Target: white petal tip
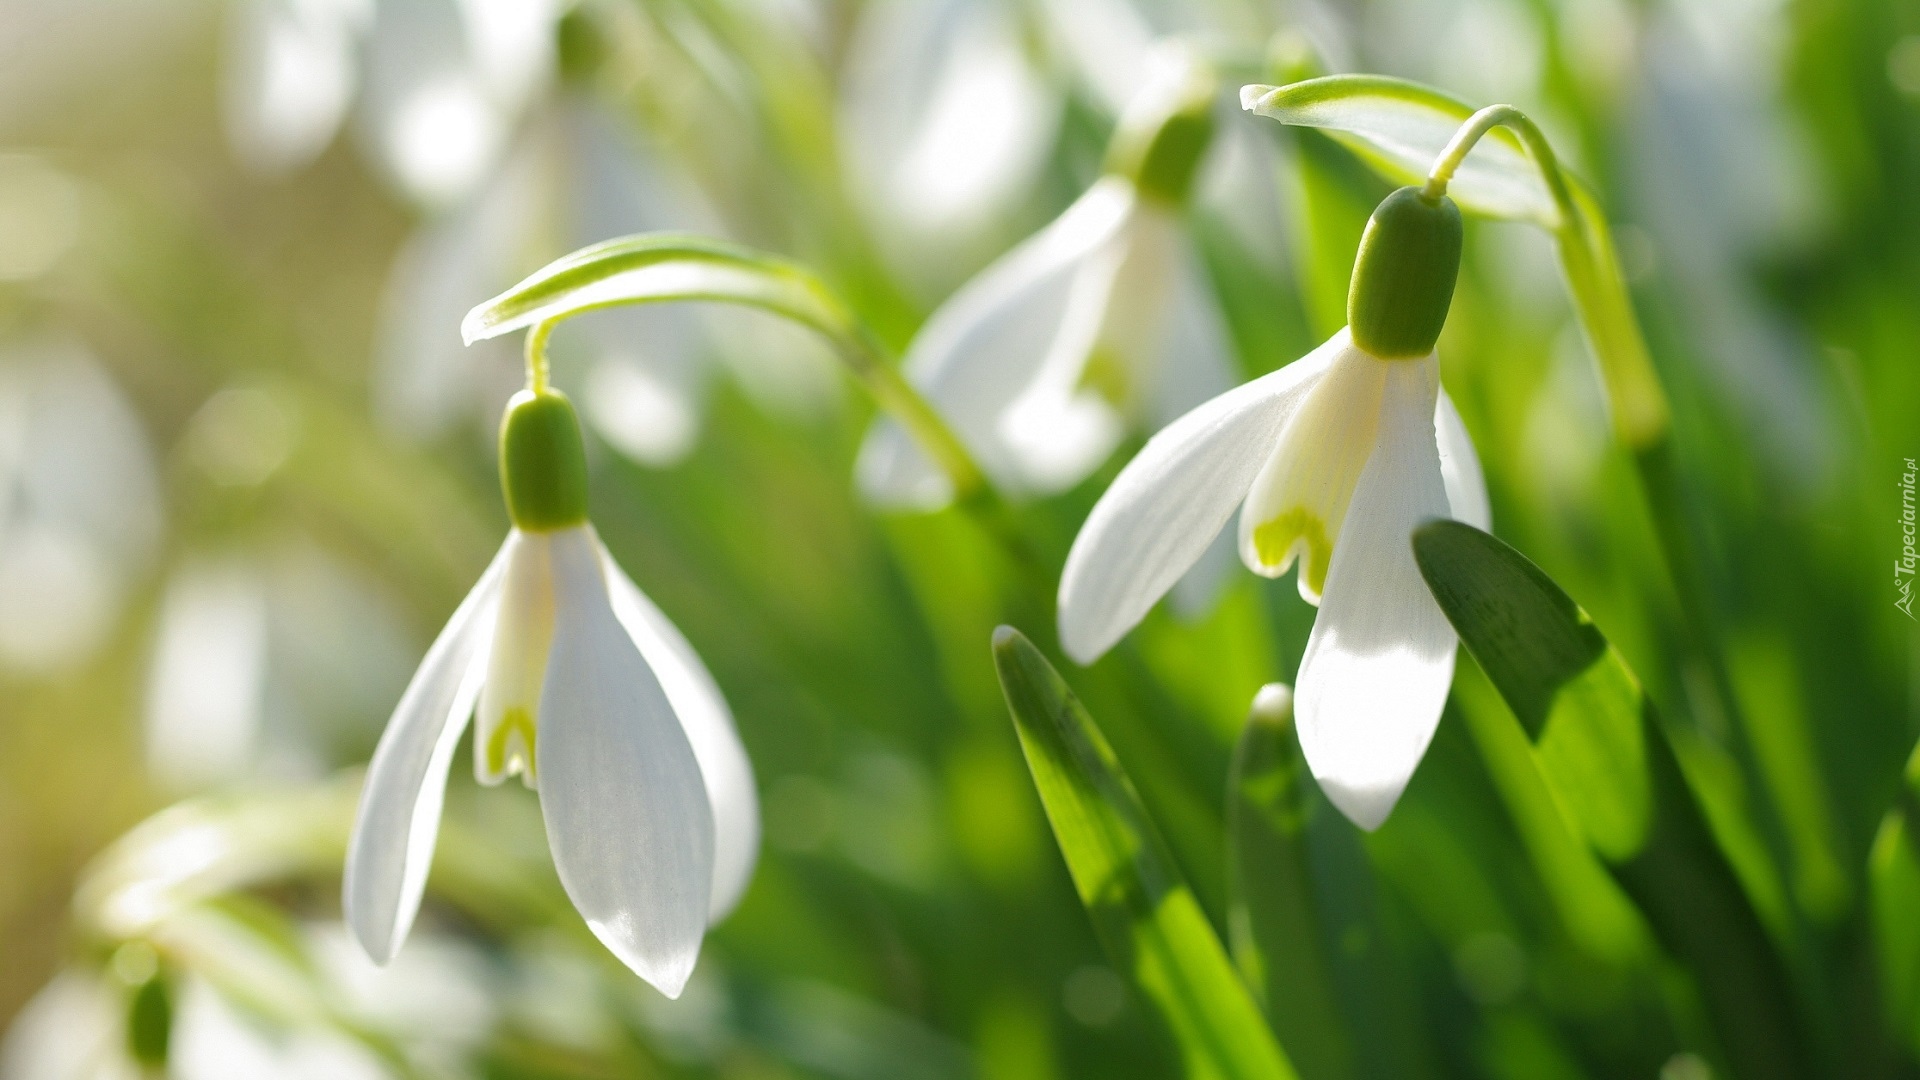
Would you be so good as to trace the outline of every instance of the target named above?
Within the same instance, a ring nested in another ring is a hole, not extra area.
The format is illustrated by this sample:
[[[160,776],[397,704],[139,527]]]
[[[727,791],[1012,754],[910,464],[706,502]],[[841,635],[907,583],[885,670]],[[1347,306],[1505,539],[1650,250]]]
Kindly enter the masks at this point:
[[[700,946],[697,940],[689,947],[671,951],[665,955],[643,956],[612,927],[597,921],[590,921],[589,926],[596,936],[634,973],[669,999],[676,999],[682,994],[697,962]]]
[[[1244,85],[1240,90],[1240,98],[1241,106],[1244,111],[1254,111],[1263,97],[1277,89],[1277,87],[1259,84]]]
[[[1333,777],[1316,777],[1320,787],[1337,809],[1355,825],[1368,832],[1376,831],[1390,815],[1405,787],[1405,781],[1382,783],[1348,783]]]
[[[1093,629],[1070,621],[1064,616],[1065,608],[1062,604],[1063,614],[1058,623],[1058,627],[1062,650],[1077,664],[1083,667],[1092,665],[1114,646],[1120,638],[1125,636],[1125,629],[1118,634],[1102,634]]]

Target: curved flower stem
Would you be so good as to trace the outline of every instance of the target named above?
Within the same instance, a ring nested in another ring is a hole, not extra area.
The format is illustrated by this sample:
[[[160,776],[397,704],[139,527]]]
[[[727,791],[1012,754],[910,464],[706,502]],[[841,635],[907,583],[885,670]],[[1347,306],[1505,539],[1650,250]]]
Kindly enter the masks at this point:
[[[1652,361],[1603,212],[1593,194],[1562,171],[1542,131],[1523,113],[1509,105],[1493,105],[1467,118],[1433,165],[1424,192],[1440,195],[1473,145],[1493,128],[1503,126],[1515,131],[1553,197],[1560,219],[1553,231],[1560,261],[1575,310],[1600,369],[1616,439],[1631,454],[1661,552],[1672,580],[1684,624],[1706,670],[1730,746],[1754,780],[1765,785],[1767,774],[1760,766],[1734,689],[1705,561],[1687,517],[1685,495],[1672,450],[1670,408]],[[1776,807],[1768,799],[1757,799],[1763,825],[1776,856],[1787,866],[1787,832]]]
[[[1054,583],[1016,520],[1010,505],[983,471],[959,437],[925,397],[885,357],[884,347],[862,326],[850,334],[831,337],[843,361],[880,408],[899,423],[944,472],[953,488],[955,502],[1001,547],[1020,576],[1024,594],[1030,594],[1051,626]]]
[[[527,376],[527,388],[536,394],[544,393],[548,388],[550,380],[550,363],[547,352],[547,343],[558,320],[551,320],[536,324],[528,330],[524,344],[524,351]]]

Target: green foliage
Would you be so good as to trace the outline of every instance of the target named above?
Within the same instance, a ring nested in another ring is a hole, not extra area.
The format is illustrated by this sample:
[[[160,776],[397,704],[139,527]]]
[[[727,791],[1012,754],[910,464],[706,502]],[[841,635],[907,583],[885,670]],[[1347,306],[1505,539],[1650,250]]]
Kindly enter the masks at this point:
[[[1113,962],[1157,1012],[1179,1046],[1186,1076],[1223,1080],[1293,1077],[1294,1071],[1262,1019],[1190,889],[1181,878],[1132,785],[1097,726],[1043,655],[1017,630],[1001,626],[993,637],[995,663],[1028,765],[1077,890]]]

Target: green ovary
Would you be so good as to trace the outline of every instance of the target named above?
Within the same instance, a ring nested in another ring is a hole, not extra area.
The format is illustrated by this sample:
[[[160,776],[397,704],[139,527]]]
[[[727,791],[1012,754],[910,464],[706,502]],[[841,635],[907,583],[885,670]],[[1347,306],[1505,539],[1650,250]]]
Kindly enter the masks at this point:
[[[1300,570],[1300,578],[1316,596],[1323,593],[1325,579],[1331,559],[1332,545],[1321,517],[1302,507],[1294,507],[1257,526],[1252,535],[1257,556],[1264,565],[1284,569],[1286,563],[1291,561],[1295,545],[1304,540],[1306,549]]]
[[[533,716],[524,708],[512,707],[505,711],[487,740],[485,748],[488,770],[491,775],[505,777],[508,773],[510,761],[517,757],[523,775],[531,782],[537,780],[534,759],[536,729]],[[517,746],[511,736],[517,732],[520,736]]]

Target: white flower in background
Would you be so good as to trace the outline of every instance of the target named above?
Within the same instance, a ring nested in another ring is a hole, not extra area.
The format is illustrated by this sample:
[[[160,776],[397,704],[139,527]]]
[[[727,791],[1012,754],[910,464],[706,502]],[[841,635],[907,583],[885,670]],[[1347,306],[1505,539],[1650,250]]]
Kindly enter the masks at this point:
[[[162,507],[153,459],[137,415],[106,373],[80,345],[53,342],[0,348],[0,612],[0,669],[44,675],[83,661],[110,631],[127,592],[150,560],[162,532]]]
[[[539,792],[549,843],[562,885],[597,937],[637,974],[669,996],[678,996],[693,968],[707,925],[731,909],[751,876],[758,843],[758,809],[751,768],[718,688],[685,639],[614,563],[587,522],[584,449],[572,407],[558,392],[528,390],[512,401],[501,431],[502,481],[514,527],[502,549],[432,646],[402,698],[371,762],[347,856],[343,904],[354,935],[377,963],[393,958],[419,909],[453,752],[477,703],[474,743],[476,775],[490,785],[516,774]]]
[[[954,294],[927,322],[908,349],[903,368],[1003,489],[1024,495],[1058,492],[1082,480],[1110,454],[1130,427],[1156,427],[1232,383],[1226,331],[1185,230],[1182,207],[1212,130],[1213,77],[1183,54],[1167,53],[1120,126],[1110,171],[1048,227],[1011,251]],[[897,424],[882,418],[862,449],[858,469],[864,493],[880,505],[937,509],[953,496],[946,478]]]
[[[930,259],[928,252],[957,253],[1008,214],[1034,183],[1053,141],[1063,103],[1060,93],[1035,71],[1024,51],[1016,11],[998,0],[911,0],[865,6],[848,47],[840,119],[844,157],[862,206],[874,218],[875,234],[902,275],[923,281],[954,260],[949,256]]]
[[[333,140],[353,97],[358,39],[372,20],[372,0],[237,0],[230,9],[224,93],[224,112],[229,142],[242,163],[264,174],[294,170],[312,161]]]
[[[475,947],[447,937],[418,941],[405,957],[383,969],[370,964],[337,923],[305,927],[296,961],[317,978],[329,1003],[361,1033],[377,1033],[402,1045],[416,1071],[437,1076],[466,1075],[474,1051],[485,1040],[499,1012],[494,999],[500,990],[486,955]],[[240,1007],[204,978],[178,968],[164,977],[172,1003],[163,1074],[176,1080],[382,1080],[397,1074],[363,1043],[332,1027],[263,1014],[257,998]],[[73,967],[59,973],[18,1013],[0,1045],[0,1080],[135,1080],[162,1074],[139,1063],[129,1051],[128,1020],[133,993],[120,958],[130,953],[152,959],[155,952],[142,941],[124,947],[102,972]]]
[[[518,146],[495,176],[459,209],[424,225],[402,249],[389,279],[379,338],[376,392],[382,414],[391,427],[415,439],[440,434],[465,417],[493,412],[517,383],[519,358],[507,340],[464,347],[456,327],[471,306],[507,288],[547,256],[620,235],[666,229],[725,235],[719,218],[698,189],[628,123],[581,95],[567,92],[530,115]],[[729,310],[723,319],[691,305],[645,305],[610,308],[570,320],[556,331],[552,348],[562,361],[584,364],[582,410],[597,432],[619,453],[646,466],[670,467],[693,449],[700,431],[705,397],[720,360],[739,369],[741,385],[772,412],[816,413],[838,393],[836,362],[811,333],[758,311]]]
[[[188,556],[173,568],[161,597],[146,687],[145,734],[148,771],[165,788],[178,793],[245,778],[293,779],[317,776],[340,763],[345,747],[363,745],[366,718],[376,716],[408,677],[396,658],[406,655],[407,639],[396,603],[377,583],[312,542],[290,541],[241,550]]]
[[[1453,405],[1441,391],[1433,348],[1446,314],[1458,265],[1461,219],[1450,201],[1431,202],[1410,187],[1393,194],[1375,213],[1362,244],[1349,301],[1350,325],[1305,358],[1203,404],[1154,436],[1099,500],[1070,550],[1059,590],[1059,622],[1063,648],[1077,660],[1089,664],[1123,637],[1212,543],[1238,506],[1241,560],[1256,573],[1275,578],[1297,564],[1300,594],[1321,607],[1297,676],[1299,737],[1306,760],[1328,796],[1349,818],[1368,830],[1384,822],[1429,743],[1450,686],[1457,638],[1416,569],[1409,535],[1423,519],[1452,516],[1486,528],[1489,508],[1477,458]]]
[[[461,200],[490,174],[522,109],[547,78],[558,6],[550,0],[237,0],[231,15],[226,63],[225,114],[229,138],[241,162],[266,172],[287,171],[311,162],[332,140],[358,95],[356,126],[371,157],[398,189],[423,206],[446,206]]]

